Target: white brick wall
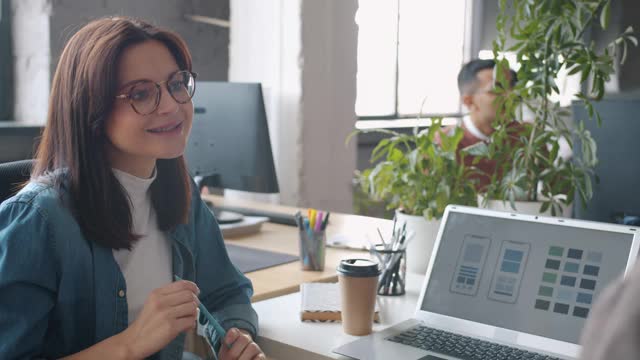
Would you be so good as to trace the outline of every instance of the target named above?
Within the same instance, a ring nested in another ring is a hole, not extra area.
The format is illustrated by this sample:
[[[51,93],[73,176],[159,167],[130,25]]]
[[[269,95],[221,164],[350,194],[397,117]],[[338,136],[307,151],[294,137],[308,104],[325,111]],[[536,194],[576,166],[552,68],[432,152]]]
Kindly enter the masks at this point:
[[[28,123],[45,124],[47,108],[50,83],[50,65],[49,22],[51,10],[50,0],[12,0],[12,25],[14,68],[14,97],[15,101],[14,116],[17,121]]]

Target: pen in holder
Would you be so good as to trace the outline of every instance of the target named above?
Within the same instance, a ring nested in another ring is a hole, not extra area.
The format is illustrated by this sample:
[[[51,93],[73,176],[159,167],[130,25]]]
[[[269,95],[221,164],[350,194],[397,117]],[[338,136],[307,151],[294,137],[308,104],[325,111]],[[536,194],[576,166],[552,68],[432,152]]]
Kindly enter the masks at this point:
[[[376,253],[376,258],[381,259],[382,267],[382,271],[379,278],[377,293],[380,295],[390,295],[392,296],[405,294],[406,274],[406,250],[402,248],[394,250],[392,249],[388,249],[383,245],[376,245],[372,251]]]
[[[299,211],[295,216],[299,231],[299,244],[301,265],[303,270],[320,271],[324,271],[325,255],[325,248],[326,240],[325,229],[328,221],[329,213],[324,217],[322,211],[318,211],[310,209],[308,218],[303,217]]]
[[[396,226],[397,222],[394,218],[392,234],[390,239],[385,240],[379,228],[378,233],[381,243],[375,245],[369,240],[371,254],[375,256],[381,264],[382,270],[379,279],[377,293],[380,295],[390,295],[392,296],[405,294],[406,276],[406,246],[413,236],[412,232],[408,234],[405,223],[400,227]]]

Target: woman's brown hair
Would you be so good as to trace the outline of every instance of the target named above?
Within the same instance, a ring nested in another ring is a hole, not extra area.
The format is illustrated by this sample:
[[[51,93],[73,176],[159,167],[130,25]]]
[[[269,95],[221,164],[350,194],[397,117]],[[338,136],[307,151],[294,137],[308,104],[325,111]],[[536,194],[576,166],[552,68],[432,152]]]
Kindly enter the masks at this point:
[[[129,201],[125,191],[113,174],[105,149],[107,142],[105,123],[114,104],[117,88],[118,63],[122,53],[130,46],[151,40],[159,41],[167,47],[181,69],[192,71],[191,57],[184,41],[175,33],[161,29],[142,21],[129,18],[118,17],[94,20],[73,35],[64,48],[53,79],[47,121],[37,153],[32,179],[49,178],[60,192],[68,194],[68,205],[79,224],[85,237],[103,246],[115,249],[130,249],[139,236],[132,232],[132,219]],[[187,222],[191,196],[190,179],[186,168],[184,156],[173,159],[158,159],[156,165],[157,177],[150,187],[151,199],[160,229],[167,232],[179,224]]]

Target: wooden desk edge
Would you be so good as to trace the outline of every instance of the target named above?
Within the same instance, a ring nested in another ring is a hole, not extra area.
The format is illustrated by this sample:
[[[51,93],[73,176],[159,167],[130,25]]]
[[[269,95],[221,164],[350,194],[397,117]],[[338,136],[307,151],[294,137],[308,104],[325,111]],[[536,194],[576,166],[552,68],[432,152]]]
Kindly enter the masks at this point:
[[[302,282],[337,282],[336,266],[325,266],[324,272],[304,272],[300,283],[288,284],[281,286],[266,286],[267,289],[256,289],[255,283],[272,280],[263,278],[273,272],[281,271],[292,264],[288,263],[244,274],[254,283],[254,294],[251,300],[257,302],[297,292]],[[343,233],[347,229],[361,237],[367,232],[371,232],[371,238],[377,238],[376,228],[389,227],[388,233],[393,222],[389,220],[356,215],[335,213],[332,217],[327,232],[332,233]],[[245,207],[292,214],[299,209],[295,207],[245,200],[226,199],[217,195],[202,195],[203,199],[209,200],[218,206],[223,205]],[[263,229],[259,233],[246,236],[234,237],[224,240],[235,245],[293,254],[298,252],[287,249],[270,247],[260,243],[262,239],[256,241],[256,237],[265,237],[272,236],[274,232],[283,229],[285,225],[270,224],[271,233]],[[341,258],[367,253],[361,250],[329,248],[327,252],[327,260],[334,264]],[[293,237],[297,238],[297,232],[294,227],[285,226],[291,229]]]

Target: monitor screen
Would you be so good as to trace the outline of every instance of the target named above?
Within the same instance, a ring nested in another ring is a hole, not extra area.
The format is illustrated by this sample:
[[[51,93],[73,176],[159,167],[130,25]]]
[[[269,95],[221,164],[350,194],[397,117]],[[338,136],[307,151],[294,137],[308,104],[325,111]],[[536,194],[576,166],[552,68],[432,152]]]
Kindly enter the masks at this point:
[[[198,81],[193,101],[194,105],[194,116],[192,128],[185,154],[189,170],[193,176],[211,177],[205,184],[216,187],[243,191],[267,193],[278,193],[279,189],[275,170],[261,85],[257,83],[239,83]]]
[[[433,266],[421,309],[431,312],[572,343],[578,343],[580,334],[594,300],[602,290],[625,270],[633,242],[633,235],[615,232],[521,220],[462,213],[451,211],[447,219]]]

